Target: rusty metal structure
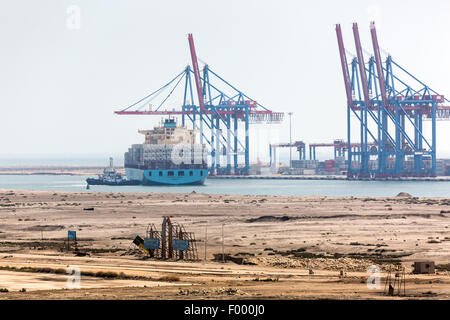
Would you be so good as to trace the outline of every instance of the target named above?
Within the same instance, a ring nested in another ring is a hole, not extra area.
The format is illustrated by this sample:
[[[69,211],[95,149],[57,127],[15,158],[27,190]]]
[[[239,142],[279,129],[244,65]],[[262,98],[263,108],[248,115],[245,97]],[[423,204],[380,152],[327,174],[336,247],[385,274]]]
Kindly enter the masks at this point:
[[[393,269],[389,268],[387,276],[385,281],[384,292],[385,295],[394,296],[394,295],[401,296],[401,295],[406,296],[406,272],[404,266],[397,266]]]
[[[169,216],[164,216],[160,232],[153,223],[147,226],[145,239],[135,240],[134,243],[147,255],[152,258],[167,260],[198,260],[198,253],[196,243],[195,234],[192,232],[187,232],[183,225],[172,221]]]

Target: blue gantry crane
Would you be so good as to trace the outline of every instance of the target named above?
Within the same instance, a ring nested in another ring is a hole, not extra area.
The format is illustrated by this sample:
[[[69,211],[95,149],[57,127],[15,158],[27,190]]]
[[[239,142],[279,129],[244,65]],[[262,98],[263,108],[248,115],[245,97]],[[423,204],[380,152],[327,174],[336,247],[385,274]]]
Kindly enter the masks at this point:
[[[225,174],[248,175],[250,170],[250,140],[249,136],[250,124],[255,123],[280,123],[285,115],[281,112],[274,112],[263,106],[238,89],[215,72],[206,64],[201,72],[199,67],[192,34],[188,34],[188,38],[193,69],[188,65],[185,69],[163,86],[127,107],[114,113],[121,115],[158,115],[181,116],[182,125],[191,124],[194,130],[199,131],[200,143],[206,143],[210,147],[211,163],[210,174]],[[182,95],[181,109],[177,108],[167,109],[168,101],[172,104],[171,97],[177,96],[177,88],[182,88]],[[243,155],[244,165],[238,162]],[[157,107],[153,111],[153,103],[157,101]],[[226,166],[222,167],[220,162],[226,162]],[[194,104],[195,96],[198,103]],[[195,82],[195,89],[193,84],[192,77]],[[223,156],[226,161],[221,161]]]
[[[450,113],[449,100],[432,89],[397,63],[389,54],[384,63],[381,58],[375,25],[372,21],[370,28],[374,55],[370,57],[366,66],[360,40],[358,25],[353,23],[353,32],[356,51],[356,55],[348,65],[340,24],[336,25],[336,31],[347,100],[347,123],[348,177],[368,178],[379,177],[424,176],[436,176],[436,120],[450,120]],[[352,140],[352,118],[356,118],[359,128],[357,148]],[[429,134],[424,128],[424,120],[431,120],[431,129]]]
[[[276,167],[277,155],[277,149],[280,148],[296,148],[296,150],[299,154],[299,160],[305,160],[306,158],[306,146],[304,142],[302,141],[296,141],[292,143],[279,143],[269,144],[269,150],[270,166],[271,168],[274,164]]]

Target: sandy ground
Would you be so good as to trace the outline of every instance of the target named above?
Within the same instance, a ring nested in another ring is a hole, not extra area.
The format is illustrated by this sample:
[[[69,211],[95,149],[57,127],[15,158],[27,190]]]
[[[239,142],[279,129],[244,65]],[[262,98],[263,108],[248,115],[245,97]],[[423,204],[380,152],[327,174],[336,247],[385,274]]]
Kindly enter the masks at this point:
[[[316,299],[320,298],[343,299],[385,299],[383,292],[387,271],[400,262],[406,269],[406,296],[393,298],[450,299],[450,277],[448,269],[439,269],[435,275],[413,275],[411,265],[416,260],[431,260],[441,265],[450,263],[450,199],[401,197],[385,198],[208,195],[191,193],[183,194],[64,192],[0,190],[0,288],[6,288],[10,292],[0,292],[0,299],[70,299],[74,298],[101,299],[225,299],[254,299],[262,298],[285,299]],[[147,225],[153,223],[159,228],[165,214],[195,233],[201,262],[184,262],[145,260],[131,242],[137,234],[144,238]],[[125,276],[117,279],[82,275],[81,289],[65,289],[69,275],[64,273],[53,274],[51,270],[66,269],[74,264],[85,272],[110,271]],[[239,255],[254,265],[239,265],[232,262],[221,263],[212,261],[213,255],[222,251],[222,225],[224,225],[224,253]],[[79,249],[89,255],[80,257],[71,252],[64,252],[67,230],[77,230]],[[369,289],[366,283],[368,277],[367,266],[376,265],[381,269],[381,288]],[[206,229],[207,233],[206,263],[204,259]],[[23,267],[32,268],[26,272],[21,271]],[[83,208],[95,208],[89,212]],[[24,287],[27,292],[19,292]]]

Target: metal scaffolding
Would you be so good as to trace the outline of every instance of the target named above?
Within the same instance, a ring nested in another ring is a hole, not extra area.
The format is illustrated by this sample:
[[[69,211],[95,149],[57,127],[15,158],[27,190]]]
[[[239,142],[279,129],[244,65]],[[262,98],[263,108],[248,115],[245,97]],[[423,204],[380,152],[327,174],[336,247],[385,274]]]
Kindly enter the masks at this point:
[[[367,66],[364,60],[357,23],[352,24],[356,51],[356,57],[353,58],[349,68],[340,25],[336,25],[336,31],[347,100],[347,123],[348,177],[368,178],[381,177],[422,176],[436,176],[436,120],[450,120],[450,109],[448,100],[433,90],[394,61],[389,54],[384,63],[382,61],[374,21],[370,26],[374,55],[370,57]],[[359,125],[359,135],[358,148],[354,148],[351,134],[353,117]],[[423,120],[431,120],[431,133],[427,134],[423,127]]]

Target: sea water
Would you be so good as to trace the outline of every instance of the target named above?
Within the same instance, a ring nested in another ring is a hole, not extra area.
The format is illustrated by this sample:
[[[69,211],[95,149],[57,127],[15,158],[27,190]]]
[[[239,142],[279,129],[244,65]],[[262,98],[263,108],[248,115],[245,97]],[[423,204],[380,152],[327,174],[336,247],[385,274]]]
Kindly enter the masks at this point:
[[[201,186],[90,186],[90,190],[86,189],[86,176],[52,175],[0,175],[0,189],[13,190],[39,190],[101,192],[142,192],[165,193],[188,193],[194,191],[198,193],[215,194],[268,195],[300,195],[309,196],[313,195],[334,196],[356,196],[386,197],[395,196],[402,191],[418,197],[450,197],[450,181],[365,181],[343,180],[294,180],[252,179],[207,179],[205,185]]]

